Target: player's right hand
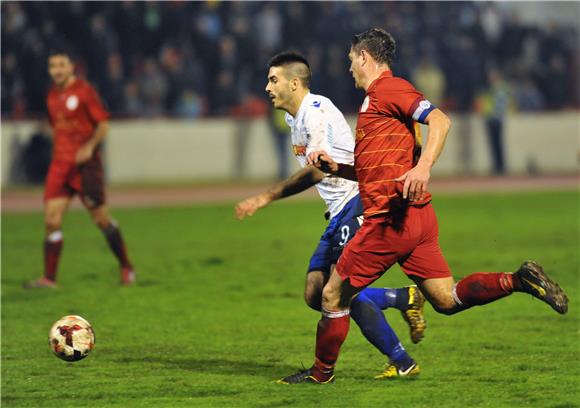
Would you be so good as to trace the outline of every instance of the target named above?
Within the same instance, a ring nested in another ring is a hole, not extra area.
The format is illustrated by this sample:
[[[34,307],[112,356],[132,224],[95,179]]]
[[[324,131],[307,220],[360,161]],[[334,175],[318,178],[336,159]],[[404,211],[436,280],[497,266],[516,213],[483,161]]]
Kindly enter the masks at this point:
[[[339,169],[338,163],[337,163],[323,150],[312,152],[307,157],[308,163],[318,168],[322,171],[326,173],[336,174]]]
[[[92,156],[94,151],[94,147],[93,146],[89,144],[85,144],[79,148],[76,154],[75,160],[78,166],[85,163],[90,160]]]
[[[248,216],[252,216],[257,210],[266,206],[270,203],[269,198],[263,194],[258,195],[239,202],[235,207],[235,215],[237,219],[242,220]]]

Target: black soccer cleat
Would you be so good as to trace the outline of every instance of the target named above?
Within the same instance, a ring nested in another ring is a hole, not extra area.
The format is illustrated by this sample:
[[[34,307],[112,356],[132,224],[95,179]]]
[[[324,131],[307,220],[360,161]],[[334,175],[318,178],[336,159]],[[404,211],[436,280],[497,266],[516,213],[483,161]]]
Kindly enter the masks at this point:
[[[568,298],[564,292],[557,283],[551,280],[544,272],[542,267],[534,261],[525,261],[514,274],[520,283],[520,288],[522,292],[528,293],[550,305],[555,311],[561,314],[565,314],[568,309]]]
[[[321,384],[326,384],[334,382],[334,374],[331,374],[327,381],[320,381],[316,379],[316,378],[312,376],[312,369],[310,368],[308,369],[301,370],[296,373],[283,378],[276,381],[276,383],[285,385],[292,384],[304,383]]]

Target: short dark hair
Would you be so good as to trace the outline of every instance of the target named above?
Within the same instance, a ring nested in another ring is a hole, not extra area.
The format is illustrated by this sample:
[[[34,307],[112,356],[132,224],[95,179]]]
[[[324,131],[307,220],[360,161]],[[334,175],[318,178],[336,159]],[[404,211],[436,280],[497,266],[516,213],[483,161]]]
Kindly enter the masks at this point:
[[[50,49],[48,53],[47,58],[50,58],[54,56],[58,56],[63,55],[68,57],[71,62],[74,60],[74,55],[73,53],[68,47],[64,46],[57,46],[50,48]]]
[[[293,51],[284,51],[273,56],[268,63],[268,68],[275,67],[285,67],[290,66],[291,70],[290,75],[298,77],[306,88],[310,88],[311,76],[311,71],[310,66],[306,58],[300,53]]]
[[[396,49],[396,43],[392,35],[383,29],[373,28],[362,33],[354,35],[351,40],[351,48],[358,53],[363,49],[369,53],[377,62],[391,65],[395,55]]]

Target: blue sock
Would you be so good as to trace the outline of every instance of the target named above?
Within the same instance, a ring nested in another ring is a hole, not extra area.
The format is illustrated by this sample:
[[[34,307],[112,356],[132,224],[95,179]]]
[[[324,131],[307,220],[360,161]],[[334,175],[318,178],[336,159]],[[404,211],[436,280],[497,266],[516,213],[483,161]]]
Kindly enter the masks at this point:
[[[413,361],[401,344],[397,336],[386,320],[385,316],[378,306],[366,295],[367,288],[354,298],[351,304],[350,314],[360,328],[362,333],[368,341],[374,345],[379,351],[390,358],[390,360],[404,364],[410,361]]]
[[[360,293],[363,294],[378,307],[382,310],[392,307],[401,310],[407,310],[409,299],[408,288],[366,288]]]

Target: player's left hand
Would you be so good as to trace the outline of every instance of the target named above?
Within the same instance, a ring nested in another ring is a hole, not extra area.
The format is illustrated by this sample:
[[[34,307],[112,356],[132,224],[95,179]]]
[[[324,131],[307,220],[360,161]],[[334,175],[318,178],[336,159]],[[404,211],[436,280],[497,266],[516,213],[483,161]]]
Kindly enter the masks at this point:
[[[90,160],[93,154],[94,150],[94,148],[90,145],[86,144],[82,146],[81,146],[77,152],[76,155],[75,160],[78,165],[85,163]]]
[[[307,157],[307,163],[314,166],[322,171],[326,173],[335,174],[339,171],[339,165],[335,162],[329,154],[323,150],[319,150],[310,153]]]
[[[426,166],[418,164],[418,165],[407,172],[395,180],[396,181],[404,182],[403,189],[403,199],[409,199],[409,201],[414,201],[422,199],[427,189],[428,182],[430,178],[430,169]]]

